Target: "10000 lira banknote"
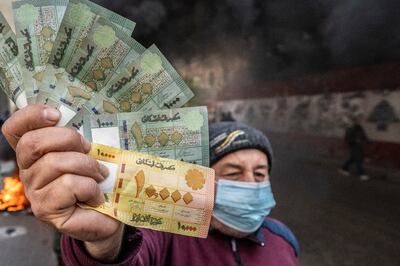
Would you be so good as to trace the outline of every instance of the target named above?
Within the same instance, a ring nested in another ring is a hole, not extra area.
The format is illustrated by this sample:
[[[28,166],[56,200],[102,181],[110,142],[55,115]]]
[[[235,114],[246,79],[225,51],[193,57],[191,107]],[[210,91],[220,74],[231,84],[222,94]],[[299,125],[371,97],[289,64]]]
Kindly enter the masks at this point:
[[[58,126],[65,126],[76,114],[84,103],[92,98],[95,93],[105,85],[123,62],[125,58],[128,54],[134,54],[137,58],[145,49],[145,48],[114,24],[103,18],[99,18],[93,25],[91,30],[81,45],[75,52],[68,66],[65,68],[69,75],[66,79],[59,79],[50,97],[46,102],[60,110],[62,116]]]
[[[181,77],[172,66],[155,45],[153,45],[143,53],[137,60],[133,60],[125,66],[123,70],[102,88],[96,96],[85,104],[84,108],[93,114],[127,112],[144,111],[148,111],[164,109],[179,108],[188,102],[194,95]]]
[[[85,138],[92,142],[110,146],[126,150],[136,151],[150,154],[165,158],[173,159],[201,165],[205,166],[209,166],[209,148],[208,125],[208,116],[206,107],[193,107],[191,108],[186,108],[145,112],[92,115],[85,116],[85,120],[83,126],[83,130]]]
[[[108,84],[83,105],[82,109],[70,121],[67,126],[79,130],[84,123],[83,116],[91,114],[98,114],[126,112],[151,111],[175,108],[179,108],[188,102],[194,95],[182,78],[154,44],[136,60],[129,55],[125,58],[126,64],[118,73],[111,78]]]
[[[214,202],[214,190],[215,174],[213,169],[174,160],[166,159],[144,154],[122,150],[97,144],[92,144],[91,156],[110,169],[110,176],[99,185],[105,195],[106,202],[97,208],[81,205],[82,207],[93,209],[110,216],[128,225],[195,237],[207,238]]]
[[[84,40],[88,35],[93,26],[98,19],[102,17],[108,20],[121,30],[130,35],[132,34],[135,27],[135,23],[105,8],[87,0],[70,0],[61,25],[60,27],[60,31],[56,38],[53,50],[50,57],[49,63],[57,68],[64,68],[68,66],[77,49],[79,48]]]
[[[40,85],[40,91],[37,102],[43,104],[48,103],[49,98],[62,99],[68,90],[74,90],[71,88],[64,88],[65,81],[69,82],[69,74],[65,71],[77,51],[88,35],[97,21],[101,18],[107,19],[123,32],[130,36],[135,28],[135,23],[115,13],[87,0],[70,0],[68,5],[56,39],[54,45],[43,79]],[[84,87],[83,83],[78,85],[77,88]]]
[[[0,12],[0,87],[9,98],[16,104],[18,108],[24,108],[27,104],[25,92],[23,86],[23,80],[20,65],[17,58],[18,54],[18,46],[16,41],[16,37],[14,33],[3,15]]]
[[[51,54],[56,37],[69,0],[21,0],[19,1],[14,1],[12,5],[15,21],[16,33],[19,52],[18,58],[20,63],[24,82],[27,99],[29,104],[36,104],[36,97],[39,91],[38,87],[43,78],[45,67]]]

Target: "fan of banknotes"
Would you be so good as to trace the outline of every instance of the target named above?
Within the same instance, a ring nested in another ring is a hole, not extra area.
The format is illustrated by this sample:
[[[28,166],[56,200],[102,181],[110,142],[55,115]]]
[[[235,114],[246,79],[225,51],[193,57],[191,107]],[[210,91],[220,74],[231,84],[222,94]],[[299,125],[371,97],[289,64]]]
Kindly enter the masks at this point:
[[[180,108],[194,96],[181,77],[155,45],[146,48],[131,37],[135,23],[88,0],[22,0],[12,2],[16,34],[0,14],[0,87],[19,109],[31,104],[45,104],[58,109],[63,114],[58,125],[74,128],[94,143],[90,154],[110,169],[110,177],[100,185],[106,197],[106,203],[95,209],[130,225],[192,236],[203,237],[207,235],[213,206],[214,188],[214,172],[207,167],[209,159],[208,141],[208,116],[206,107]]]

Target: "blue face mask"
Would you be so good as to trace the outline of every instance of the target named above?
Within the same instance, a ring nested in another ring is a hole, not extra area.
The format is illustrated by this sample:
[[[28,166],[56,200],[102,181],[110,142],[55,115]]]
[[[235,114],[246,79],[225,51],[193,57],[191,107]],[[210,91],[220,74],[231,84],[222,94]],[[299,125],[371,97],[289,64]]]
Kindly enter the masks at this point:
[[[258,183],[243,182],[224,180],[220,180],[217,184],[217,188],[216,199],[213,214],[214,218],[223,224],[231,228],[244,233],[253,233],[261,226],[265,218],[276,204],[272,193],[271,186],[269,181]]]

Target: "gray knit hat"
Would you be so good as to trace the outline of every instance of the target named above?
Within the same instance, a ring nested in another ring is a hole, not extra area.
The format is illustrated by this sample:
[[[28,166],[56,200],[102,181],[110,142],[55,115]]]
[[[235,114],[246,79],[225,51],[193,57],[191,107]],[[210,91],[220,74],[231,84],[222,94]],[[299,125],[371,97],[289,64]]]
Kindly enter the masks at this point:
[[[267,137],[259,130],[238,122],[218,122],[210,125],[210,165],[212,166],[226,155],[242,149],[257,149],[263,152],[267,155],[269,164],[269,171],[271,171],[273,157],[273,153],[271,145]]]

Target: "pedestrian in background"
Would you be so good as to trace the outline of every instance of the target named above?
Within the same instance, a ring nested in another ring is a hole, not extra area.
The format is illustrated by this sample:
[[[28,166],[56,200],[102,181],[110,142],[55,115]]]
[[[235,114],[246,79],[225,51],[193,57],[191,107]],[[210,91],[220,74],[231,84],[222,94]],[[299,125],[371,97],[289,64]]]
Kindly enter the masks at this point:
[[[356,170],[358,175],[362,181],[366,181],[371,178],[366,174],[364,167],[364,148],[365,144],[369,141],[364,129],[361,124],[361,116],[357,116],[352,118],[352,125],[346,129],[345,138],[345,143],[349,152],[349,158],[343,165],[339,172],[349,177],[350,173],[350,168],[353,164],[356,166]]]

